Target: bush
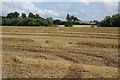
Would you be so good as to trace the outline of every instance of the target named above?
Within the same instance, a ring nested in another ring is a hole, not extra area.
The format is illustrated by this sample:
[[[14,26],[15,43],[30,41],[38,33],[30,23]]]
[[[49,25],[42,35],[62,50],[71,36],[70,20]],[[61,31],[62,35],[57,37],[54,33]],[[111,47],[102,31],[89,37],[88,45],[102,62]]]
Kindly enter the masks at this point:
[[[73,22],[71,21],[66,21],[65,23],[65,27],[73,27]]]
[[[95,27],[95,25],[91,25],[91,27]]]

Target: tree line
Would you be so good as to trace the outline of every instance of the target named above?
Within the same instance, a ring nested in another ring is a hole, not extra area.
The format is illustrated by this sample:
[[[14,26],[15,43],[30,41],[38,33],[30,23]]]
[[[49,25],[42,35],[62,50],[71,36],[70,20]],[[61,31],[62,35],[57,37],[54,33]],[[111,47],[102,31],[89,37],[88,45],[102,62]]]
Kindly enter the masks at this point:
[[[120,27],[120,14],[115,14],[111,16],[107,16],[104,18],[105,19],[100,22],[97,22],[97,25],[101,27]]]
[[[34,14],[30,12],[28,15],[28,16],[24,13],[23,12],[20,17],[20,14],[21,13],[15,12],[14,13],[12,12],[10,13],[8,13],[7,16],[3,17],[2,18],[2,25],[5,26],[3,25],[8,26],[52,26],[53,25],[53,21],[54,21],[52,17],[48,18],[46,18],[46,19],[39,16],[39,14]]]
[[[26,13],[21,13],[21,15],[20,17],[20,13],[16,12],[10,12],[12,13],[8,13],[6,16],[2,16],[2,25],[5,26],[50,26],[65,25],[67,27],[68,26],[72,26],[80,23],[77,22],[75,22],[80,20],[78,18],[74,16],[69,16],[71,15],[67,14],[66,19],[68,21],[62,21],[58,19],[55,20],[51,17],[47,18],[43,18],[38,14],[34,14],[30,12],[27,17]]]
[[[63,21],[58,19],[54,20],[52,17],[46,18],[41,17],[39,14],[34,14],[30,12],[28,15],[25,13],[21,13],[21,16],[20,13],[16,12],[10,12],[12,13],[8,13],[6,16],[2,16],[2,21],[1,21],[3,26],[54,26],[61,25],[65,25],[65,27],[72,27],[74,25],[90,25],[85,23],[79,23],[82,21],[76,17],[72,15],[67,14],[66,19],[65,17],[66,21]],[[92,22],[96,23],[94,24],[100,27],[119,27],[120,25],[120,14],[114,14],[116,15],[108,16],[107,16],[101,21],[100,22],[95,20],[94,21],[90,21]]]

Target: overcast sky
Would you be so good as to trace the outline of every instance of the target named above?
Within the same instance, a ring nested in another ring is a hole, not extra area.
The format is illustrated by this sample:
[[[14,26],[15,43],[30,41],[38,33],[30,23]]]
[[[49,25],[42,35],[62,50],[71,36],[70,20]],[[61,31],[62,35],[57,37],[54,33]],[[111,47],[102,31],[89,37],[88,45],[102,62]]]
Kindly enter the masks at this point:
[[[20,13],[26,13],[28,14],[30,12],[38,14],[42,17],[46,18],[47,17],[52,17],[56,19],[60,19],[64,20],[66,16],[66,14],[68,14],[73,15],[77,17],[81,20],[86,21],[97,20],[101,20],[106,16],[108,16],[118,13],[118,3],[116,2],[3,2],[2,5],[2,14],[4,17],[7,13],[17,11]]]

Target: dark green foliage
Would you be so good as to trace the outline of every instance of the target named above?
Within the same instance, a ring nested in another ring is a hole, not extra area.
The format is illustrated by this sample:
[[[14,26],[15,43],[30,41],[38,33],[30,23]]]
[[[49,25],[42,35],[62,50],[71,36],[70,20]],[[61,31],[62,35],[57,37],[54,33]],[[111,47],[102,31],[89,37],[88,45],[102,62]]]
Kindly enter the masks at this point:
[[[73,25],[79,25],[80,24],[79,21],[80,21],[77,17],[73,16],[71,16],[68,14],[67,13],[66,20],[68,20],[62,23],[66,26],[64,27],[73,27]]]
[[[73,22],[69,20],[70,21],[66,21],[65,26],[66,27],[73,27]]]
[[[3,18],[2,21],[2,25],[7,25],[12,26],[12,19],[7,18],[9,19]]]
[[[105,27],[120,27],[120,14],[116,14],[112,16],[106,16],[104,20],[102,20],[99,24],[98,22],[98,26]]]
[[[28,18],[34,18],[34,14],[30,12],[28,15]]]
[[[48,24],[47,26],[53,26],[53,18],[51,17],[46,19]]]
[[[0,27],[2,24],[2,16],[0,16]]]
[[[14,18],[14,13],[8,13],[6,17],[11,19]]]
[[[2,25],[5,26],[3,25],[8,26],[53,26],[54,25],[53,22],[54,21],[53,18],[50,17],[50,18],[45,19],[40,17],[39,14],[35,14],[35,16],[33,13],[29,13],[28,18],[25,13],[22,13],[21,17],[19,17],[20,14],[16,12],[12,13],[8,13],[6,17],[2,17]]]
[[[34,18],[42,18],[38,15],[40,14],[36,14],[35,16],[34,14]]]
[[[70,15],[68,14],[67,13],[66,20],[70,20]]]
[[[76,17],[75,16],[73,20],[76,21],[81,21]]]
[[[66,20],[68,21],[63,21],[56,19],[58,20],[53,20],[53,19],[52,17],[48,18],[46,18],[46,19],[39,16],[39,14],[34,14],[30,12],[28,15],[28,18],[25,13],[22,13],[21,16],[19,17],[20,14],[17,12],[10,12],[12,13],[8,13],[7,16],[3,16],[1,17],[2,19],[0,22],[1,22],[0,25],[2,24],[4,26],[54,26],[61,25],[65,25],[65,27],[72,27],[74,25],[92,25],[93,28],[93,25],[98,25],[98,27],[119,27],[120,25],[120,14],[116,14],[112,16],[106,16],[105,19],[100,22],[95,20],[93,21],[89,21],[92,23],[87,24],[89,23],[85,23],[83,22],[82,24],[78,18],[72,15],[72,16],[68,14],[67,13]]]
[[[20,14],[17,12],[13,12],[15,13],[8,13],[6,17],[11,19],[14,18],[18,18]]]
[[[62,21],[57,19],[58,20],[54,20],[53,23],[53,24],[58,25],[62,25]]]
[[[71,20],[72,21],[81,21],[76,17],[72,15],[71,17],[69,14],[67,14],[66,19],[67,21]]]
[[[34,14],[30,12],[28,16],[28,18],[36,18],[34,19],[38,18],[42,18],[38,15],[40,14],[35,14],[34,16]]]
[[[25,13],[22,13],[21,17],[24,18],[26,18],[27,17]]]
[[[14,18],[18,18],[20,14],[18,12],[14,12]]]

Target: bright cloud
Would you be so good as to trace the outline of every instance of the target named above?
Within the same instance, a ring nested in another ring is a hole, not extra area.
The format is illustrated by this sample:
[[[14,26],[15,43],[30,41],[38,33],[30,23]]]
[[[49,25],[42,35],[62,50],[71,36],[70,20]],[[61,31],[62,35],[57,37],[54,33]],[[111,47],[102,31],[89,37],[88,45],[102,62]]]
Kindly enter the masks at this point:
[[[43,1],[41,0],[41,2],[32,2],[33,1],[29,2],[3,2],[2,5],[2,15],[5,15],[10,12],[18,11],[20,13],[26,13],[28,14],[30,12],[38,14],[40,14],[40,16],[45,17],[52,17],[56,19],[58,18],[59,19],[63,19],[61,20],[65,19],[66,15],[66,14],[70,14],[75,16],[84,21],[97,20],[101,20],[106,16],[108,16],[118,13],[117,10],[118,12],[118,4],[117,2],[111,2],[113,1],[115,0],[109,0],[110,2],[89,2],[89,0],[78,0],[82,2],[42,2]],[[95,0],[98,1],[100,0]]]
[[[36,7],[34,3],[30,2],[23,2],[25,3],[21,2],[16,2],[18,3],[14,2],[4,2],[2,5],[2,14],[5,15],[10,12],[18,11],[20,13],[27,13],[28,14],[30,12],[38,14],[40,14],[40,15],[45,17],[46,16],[57,16],[58,18],[59,14],[58,13],[52,10],[43,8]]]

